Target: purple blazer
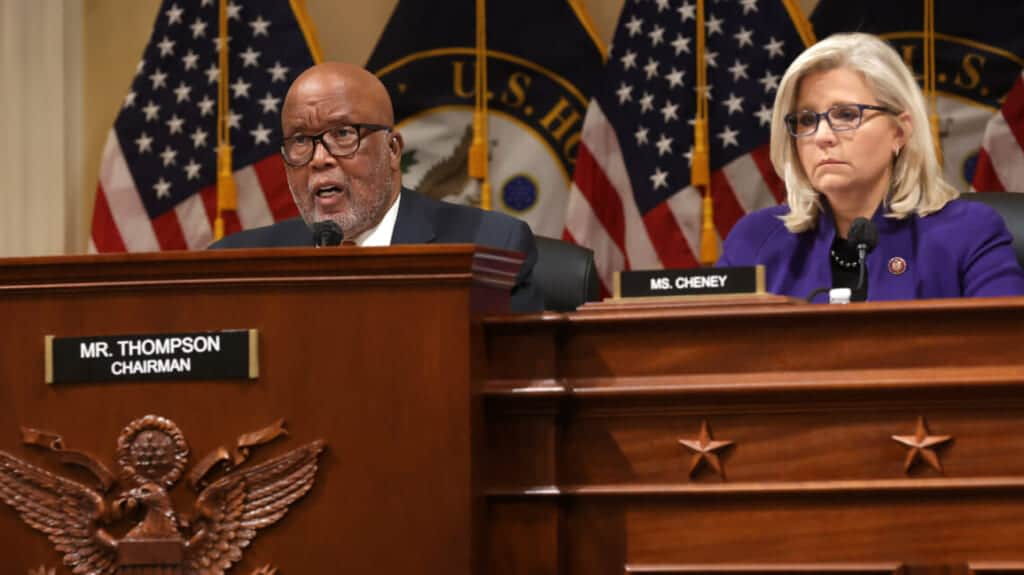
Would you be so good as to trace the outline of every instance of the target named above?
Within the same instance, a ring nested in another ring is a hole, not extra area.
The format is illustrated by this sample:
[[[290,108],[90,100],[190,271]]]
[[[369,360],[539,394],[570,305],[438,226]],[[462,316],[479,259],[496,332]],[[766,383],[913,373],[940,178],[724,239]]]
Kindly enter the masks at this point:
[[[924,217],[914,215],[902,220],[884,217],[880,208],[872,219],[879,232],[878,246],[867,256],[868,301],[937,298],[1017,295],[1024,294],[1024,274],[1015,256],[1011,236],[999,214],[985,204],[954,199],[939,211]],[[836,231],[827,202],[823,204],[816,228],[797,234],[790,233],[777,217],[788,213],[788,206],[780,205],[750,213],[739,220],[727,237],[717,266],[746,266],[761,264],[765,266],[767,291],[773,293],[805,298],[816,288],[832,286],[830,250]],[[827,302],[827,293],[814,300]],[[905,263],[901,272],[900,259]]]

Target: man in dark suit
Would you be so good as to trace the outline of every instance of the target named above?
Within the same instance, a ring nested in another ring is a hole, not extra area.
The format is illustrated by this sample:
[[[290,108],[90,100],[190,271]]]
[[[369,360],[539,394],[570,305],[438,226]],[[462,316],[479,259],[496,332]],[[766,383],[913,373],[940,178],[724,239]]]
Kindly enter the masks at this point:
[[[420,243],[469,243],[522,252],[526,257],[511,296],[511,311],[530,312],[543,310],[543,298],[531,279],[537,255],[533,234],[525,223],[503,214],[433,200],[402,186],[400,163],[404,143],[401,133],[394,130],[393,105],[384,85],[370,72],[350,64],[322,63],[303,72],[290,87],[282,107],[283,155],[290,191],[302,217],[235,234],[214,243],[210,248],[313,246],[312,224],[330,219],[341,228],[344,238],[362,246]]]

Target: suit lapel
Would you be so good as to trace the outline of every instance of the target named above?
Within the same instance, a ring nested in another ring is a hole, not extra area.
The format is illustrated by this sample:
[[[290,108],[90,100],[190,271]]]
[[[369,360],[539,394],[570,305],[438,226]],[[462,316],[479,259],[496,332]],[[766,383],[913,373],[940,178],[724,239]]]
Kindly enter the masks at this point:
[[[420,244],[433,242],[436,237],[432,220],[433,207],[415,192],[402,187],[401,198],[391,241],[392,244]]]

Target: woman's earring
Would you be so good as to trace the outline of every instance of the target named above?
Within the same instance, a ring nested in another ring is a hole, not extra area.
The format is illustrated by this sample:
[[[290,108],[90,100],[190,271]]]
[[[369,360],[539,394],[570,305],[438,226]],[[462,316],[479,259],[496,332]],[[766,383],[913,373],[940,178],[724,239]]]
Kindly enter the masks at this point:
[[[894,159],[898,159],[901,151],[901,147],[897,146],[894,150]]]

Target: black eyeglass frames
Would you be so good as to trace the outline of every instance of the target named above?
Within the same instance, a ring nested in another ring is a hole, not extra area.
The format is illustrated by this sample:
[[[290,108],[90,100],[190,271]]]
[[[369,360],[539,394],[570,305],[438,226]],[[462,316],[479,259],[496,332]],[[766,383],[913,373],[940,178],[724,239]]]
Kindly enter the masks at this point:
[[[344,124],[333,127],[318,134],[312,135],[298,134],[282,140],[281,153],[285,162],[289,165],[295,167],[304,166],[312,160],[318,142],[333,156],[346,159],[353,157],[359,149],[362,139],[377,131],[390,131],[393,127],[383,125],[362,123],[364,124]]]

